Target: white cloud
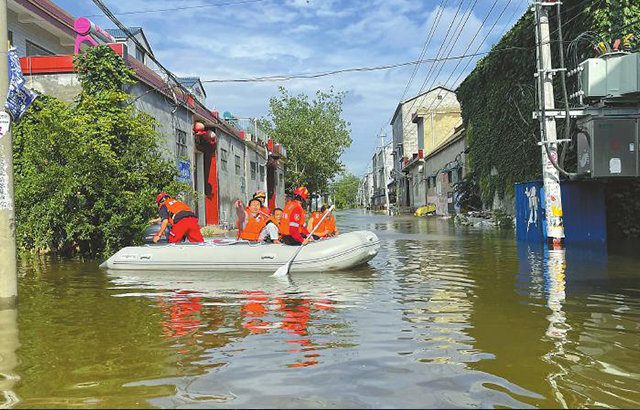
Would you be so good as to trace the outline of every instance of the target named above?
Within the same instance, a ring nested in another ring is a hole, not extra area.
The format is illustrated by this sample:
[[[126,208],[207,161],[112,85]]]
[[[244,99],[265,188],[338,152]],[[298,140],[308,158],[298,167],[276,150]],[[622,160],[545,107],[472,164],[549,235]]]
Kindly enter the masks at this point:
[[[157,56],[163,64],[180,75],[195,75],[205,79],[239,78],[279,74],[295,74],[402,62],[417,59],[436,17],[438,1],[432,0],[267,0],[242,5],[120,16],[126,25],[143,27]],[[359,174],[363,172],[378,141],[376,137],[382,127],[386,127],[411,74],[413,66],[390,71],[342,74],[318,79],[277,83],[226,83],[206,84],[209,105],[221,111],[230,111],[239,116],[265,116],[268,111],[268,99],[277,94],[278,86],[285,86],[294,93],[302,92],[312,95],[319,89],[326,90],[332,85],[338,90],[347,90],[349,94],[345,101],[344,118],[351,123],[353,145],[342,158],[352,172]],[[464,26],[460,25],[463,13],[459,13],[452,25],[453,29],[463,27],[457,42],[446,49],[446,54],[462,54],[477,31],[492,1],[478,0],[478,5]],[[203,4],[203,0],[185,0],[178,3],[168,0],[138,0],[134,2],[107,1],[114,11],[145,10],[189,6]],[[456,36],[447,30],[454,18],[459,0],[455,0],[442,11],[442,17],[424,57],[435,57],[439,47]],[[422,63],[408,94],[417,93],[430,69],[432,74],[425,87],[445,82],[458,62],[449,62],[443,65],[439,76],[440,65]],[[81,0],[54,0],[74,15],[87,14],[91,9]],[[513,3],[489,40],[496,39],[515,9]],[[470,50],[474,51],[485,33],[485,26]],[[450,81],[456,78],[467,62],[463,61]],[[110,27],[104,19],[99,19],[99,25]],[[481,46],[488,49],[489,43]],[[502,2],[496,9],[504,7]]]

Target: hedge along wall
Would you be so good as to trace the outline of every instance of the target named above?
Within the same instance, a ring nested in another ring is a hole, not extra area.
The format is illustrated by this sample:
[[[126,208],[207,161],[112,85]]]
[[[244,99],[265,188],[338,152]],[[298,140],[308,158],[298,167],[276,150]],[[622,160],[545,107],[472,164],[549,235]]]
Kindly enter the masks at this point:
[[[501,199],[514,195],[514,183],[541,178],[541,149],[537,144],[540,138],[538,122],[531,117],[536,101],[535,80],[533,76],[536,68],[535,18],[533,11],[527,11],[507,34],[492,47],[492,51],[479,61],[475,68],[456,90],[462,109],[462,117],[468,133],[469,155],[469,165],[480,187],[481,196],[485,205],[491,205],[495,194]],[[625,34],[635,33],[631,43],[632,49],[638,50],[640,42],[640,0],[564,0],[562,8],[563,34],[565,45],[565,62],[569,70],[575,67],[572,53],[566,52],[569,43],[584,32],[591,31],[592,37],[611,43]],[[595,56],[592,46],[586,41],[581,41],[576,46],[578,61]],[[557,41],[557,23],[555,7],[550,13],[552,40]],[[563,107],[559,74],[555,80],[556,107]],[[558,43],[554,42],[552,46],[554,67],[559,66]],[[573,93],[573,83],[568,78],[568,93]],[[564,124],[559,120],[558,134],[560,139]],[[575,165],[568,163],[566,168],[575,169]]]

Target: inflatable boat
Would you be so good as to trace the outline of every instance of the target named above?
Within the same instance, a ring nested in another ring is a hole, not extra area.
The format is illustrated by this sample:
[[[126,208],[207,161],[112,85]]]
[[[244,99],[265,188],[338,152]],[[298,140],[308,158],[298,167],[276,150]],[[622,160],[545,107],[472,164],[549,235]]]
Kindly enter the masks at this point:
[[[224,239],[219,239],[203,243],[155,244],[126,247],[122,249],[100,265],[101,268],[117,270],[177,270],[274,272],[289,260],[298,247],[293,246],[270,244],[260,244]],[[343,270],[366,263],[377,255],[380,245],[378,237],[371,231],[357,231],[342,234],[337,237],[318,240],[310,243],[301,250],[291,267],[291,272],[317,272]]]

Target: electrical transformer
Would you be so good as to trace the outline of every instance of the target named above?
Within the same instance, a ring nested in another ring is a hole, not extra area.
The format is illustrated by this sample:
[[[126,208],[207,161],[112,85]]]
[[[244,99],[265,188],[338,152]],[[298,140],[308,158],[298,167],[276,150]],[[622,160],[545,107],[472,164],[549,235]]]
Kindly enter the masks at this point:
[[[577,156],[579,173],[587,173],[594,178],[621,177],[640,177],[640,158],[638,154],[639,134],[639,118],[589,117],[578,125],[582,131],[577,135]]]
[[[640,93],[640,53],[624,53],[620,52],[602,57],[588,59],[581,63],[576,71],[579,73],[582,87],[581,90],[582,95],[588,100],[596,100],[606,98],[632,98]]]

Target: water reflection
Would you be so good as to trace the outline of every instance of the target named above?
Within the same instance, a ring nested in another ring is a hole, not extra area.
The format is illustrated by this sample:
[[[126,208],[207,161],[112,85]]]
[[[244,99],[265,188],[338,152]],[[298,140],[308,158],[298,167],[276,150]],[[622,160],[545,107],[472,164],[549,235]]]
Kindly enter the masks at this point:
[[[211,333],[211,323],[202,323],[200,317],[212,309],[220,309],[218,301],[222,301],[228,316],[237,318],[238,327],[234,334],[243,338],[256,338],[265,337],[269,334],[277,334],[287,348],[283,350],[293,355],[293,360],[283,364],[288,367],[310,367],[320,363],[322,349],[354,346],[338,337],[326,337],[343,335],[348,329],[348,323],[341,320],[335,323],[337,309],[352,307],[366,294],[367,286],[359,282],[351,282],[355,277],[338,273],[324,276],[296,275],[295,280],[288,279],[279,281],[262,275],[219,275],[203,278],[201,274],[184,272],[132,272],[112,271],[116,289],[142,288],[153,289],[151,293],[124,293],[119,296],[146,296],[157,299],[167,319],[162,322],[164,335],[181,340],[183,345],[200,337],[199,333],[206,331]],[[238,344],[241,338],[237,337],[232,341]],[[254,343],[249,340],[243,343],[250,344]],[[160,291],[162,296],[155,296]]]
[[[92,262],[64,262],[24,270],[21,282],[20,347],[2,336],[0,345],[17,355],[17,367],[5,373],[19,375],[17,382],[0,377],[1,391],[13,391],[21,408],[60,407],[158,407],[311,408],[538,407],[635,407],[639,406],[640,290],[637,285],[637,256],[608,255],[599,249],[570,248],[562,252],[515,242],[512,234],[467,227],[456,227],[449,221],[396,217],[355,212],[338,214],[340,230],[377,229],[383,245],[378,256],[367,266],[347,272],[298,274],[280,281],[265,275],[174,272],[103,272]]]
[[[20,400],[14,388],[20,378],[16,370],[18,364],[17,351],[20,345],[19,341],[17,317],[18,313],[16,309],[0,309],[0,408],[10,408],[18,404]]]

